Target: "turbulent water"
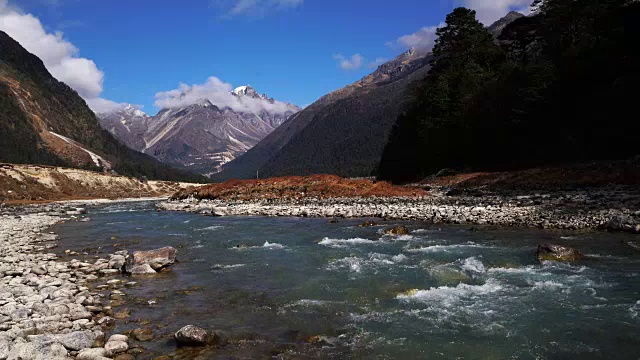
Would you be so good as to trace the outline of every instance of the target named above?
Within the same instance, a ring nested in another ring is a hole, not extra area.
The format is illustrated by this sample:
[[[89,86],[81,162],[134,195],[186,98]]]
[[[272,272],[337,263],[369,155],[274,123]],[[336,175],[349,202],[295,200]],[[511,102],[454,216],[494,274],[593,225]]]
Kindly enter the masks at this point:
[[[61,247],[102,255],[121,249],[149,249],[168,245],[178,248],[180,262],[169,272],[138,280],[139,287],[123,290],[131,301],[132,319],[118,322],[116,332],[138,327],[150,321],[159,340],[141,345],[159,354],[174,351],[171,333],[187,323],[222,331],[230,343],[211,354],[257,357],[279,354],[300,357],[521,359],[594,358],[637,359],[640,349],[640,252],[624,243],[637,239],[632,235],[597,232],[567,232],[526,229],[502,229],[435,226],[421,223],[406,223],[412,234],[398,237],[382,236],[384,228],[401,222],[381,222],[381,226],[361,228],[362,218],[331,223],[326,219],[245,217],[208,217],[186,213],[156,212],[152,203],[128,203],[90,209],[91,222],[69,222],[55,228],[62,238]],[[588,259],[574,264],[536,263],[535,245],[545,242],[573,245],[588,255]]]

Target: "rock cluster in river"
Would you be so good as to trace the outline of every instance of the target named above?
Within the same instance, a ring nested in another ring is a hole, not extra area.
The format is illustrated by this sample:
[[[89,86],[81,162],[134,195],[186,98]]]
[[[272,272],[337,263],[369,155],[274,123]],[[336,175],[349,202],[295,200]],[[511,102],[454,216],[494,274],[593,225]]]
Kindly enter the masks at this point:
[[[353,198],[333,198],[325,199],[307,198],[299,200],[273,200],[237,201],[205,200],[190,199],[163,202],[158,204],[159,209],[186,211],[217,216],[235,215],[290,216],[321,217],[376,217],[403,220],[416,220],[437,223],[513,226],[570,229],[603,228],[616,231],[624,231],[640,233],[640,191],[634,189],[613,187],[570,191],[559,191],[541,194],[522,193],[512,192],[499,194],[476,190],[472,192],[435,190],[428,196],[417,198],[381,197]]]
[[[176,262],[176,258],[177,250],[172,247],[164,247],[158,249],[146,251],[135,251],[130,257],[122,258],[124,266],[121,266],[124,272],[130,274],[154,274],[172,265]]]

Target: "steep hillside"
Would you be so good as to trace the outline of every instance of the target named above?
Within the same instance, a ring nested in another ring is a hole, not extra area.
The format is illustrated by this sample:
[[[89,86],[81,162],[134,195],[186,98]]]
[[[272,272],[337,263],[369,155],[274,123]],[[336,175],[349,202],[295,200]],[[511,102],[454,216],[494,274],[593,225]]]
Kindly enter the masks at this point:
[[[197,177],[173,169],[163,165],[149,157],[129,149],[114,139],[112,135],[100,127],[95,115],[77,93],[65,84],[52,77],[40,59],[27,51],[18,43],[5,33],[0,31],[0,161],[20,163],[37,163],[107,170],[114,170],[122,174],[161,179],[184,179],[197,180]]]
[[[379,178],[399,183],[416,181],[446,168],[461,171],[487,172],[506,171],[579,162],[623,160],[638,155],[637,135],[640,131],[640,124],[628,115],[635,113],[640,68],[640,3],[619,1],[596,2],[544,0],[530,17],[509,16],[513,21],[504,27],[498,39],[476,19],[475,12],[459,7],[449,14],[433,50],[434,61],[428,77],[417,86],[416,100],[405,115],[398,118],[381,160]]]
[[[394,119],[402,112],[408,99],[406,91],[412,82],[423,78],[429,69],[425,54],[410,51],[381,66],[373,73],[353,84],[324,96],[289,119],[246,153],[223,167],[223,172],[212,177],[216,179],[243,178],[255,177],[257,170],[263,176],[300,175],[323,173],[331,173],[343,176],[369,176],[375,170]]]
[[[163,181],[148,181],[142,182],[134,178],[100,173],[91,171],[68,168],[36,165],[0,164],[0,204],[81,199],[99,199],[105,198],[114,199],[167,196],[177,191],[182,190],[195,184]]]
[[[209,174],[218,172],[221,166],[247,151],[281,124],[289,117],[300,110],[297,106],[277,101],[264,94],[259,94],[250,86],[241,86],[229,93],[227,100],[232,100],[233,107],[206,99],[201,99],[195,103],[163,109],[152,118],[144,117],[140,111],[132,108],[119,110],[109,114],[100,114],[99,118],[102,126],[131,148],[146,153],[167,164],[202,174]]]

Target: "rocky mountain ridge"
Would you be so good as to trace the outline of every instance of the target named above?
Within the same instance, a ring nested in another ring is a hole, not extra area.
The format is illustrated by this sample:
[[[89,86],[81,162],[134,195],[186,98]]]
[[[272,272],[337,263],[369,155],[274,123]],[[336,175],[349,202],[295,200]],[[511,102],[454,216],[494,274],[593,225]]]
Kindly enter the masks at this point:
[[[101,125],[131,148],[153,156],[162,162],[203,174],[217,173],[222,165],[232,160],[252,147],[300,109],[294,105],[277,101],[265,94],[259,94],[250,85],[238,87],[229,93],[237,99],[238,105],[234,107],[223,105],[219,106],[207,99],[202,99],[190,105],[163,109],[154,116],[150,117],[131,106],[108,114],[99,114]]]

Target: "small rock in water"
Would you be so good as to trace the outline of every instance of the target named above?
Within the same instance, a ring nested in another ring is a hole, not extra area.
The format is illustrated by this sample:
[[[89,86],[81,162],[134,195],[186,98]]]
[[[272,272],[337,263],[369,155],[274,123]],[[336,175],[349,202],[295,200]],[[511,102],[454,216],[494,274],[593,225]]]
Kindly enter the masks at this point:
[[[360,227],[367,227],[376,226],[377,224],[377,223],[371,220],[368,220],[358,226]]]
[[[180,346],[204,346],[208,344],[210,340],[210,336],[208,332],[201,328],[197,327],[193,325],[187,325],[175,333],[174,337],[179,347]]]
[[[559,245],[551,244],[543,244],[538,246],[536,256],[538,261],[543,261],[547,260],[554,261],[574,261],[582,259],[585,256],[577,250],[573,248]]]
[[[140,265],[136,265],[129,267],[127,267],[127,272],[134,275],[154,274],[158,273],[148,264],[142,264]]]

